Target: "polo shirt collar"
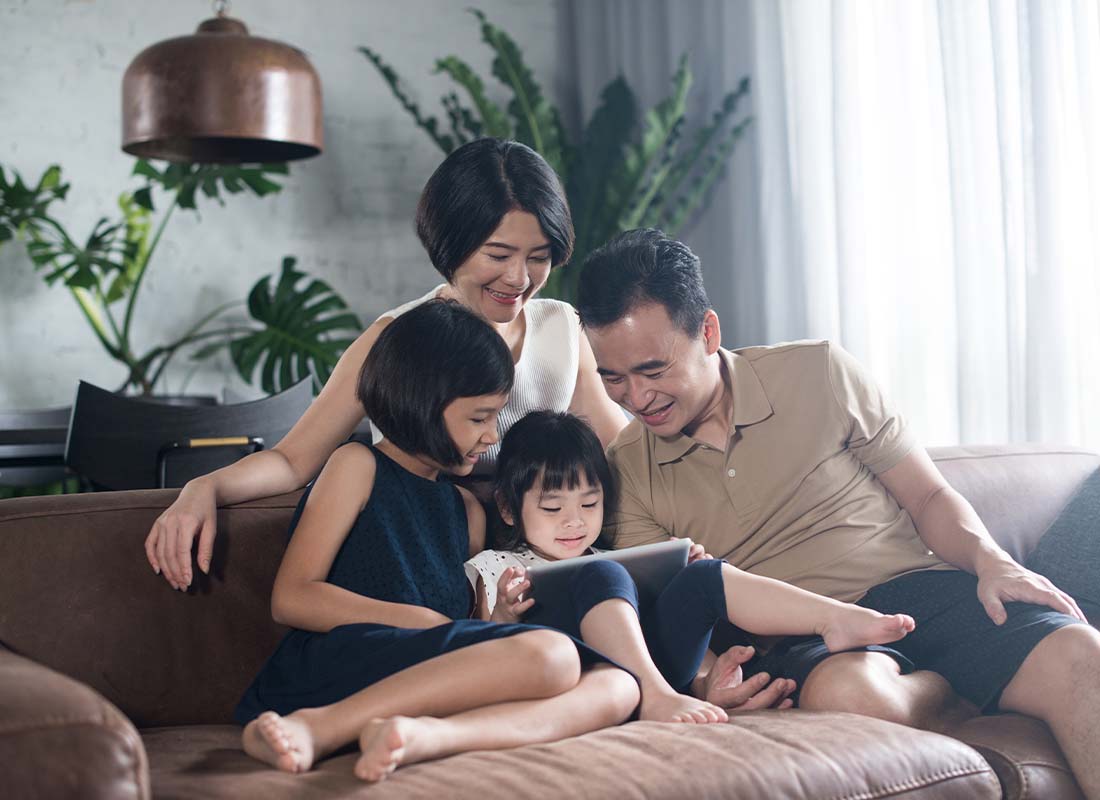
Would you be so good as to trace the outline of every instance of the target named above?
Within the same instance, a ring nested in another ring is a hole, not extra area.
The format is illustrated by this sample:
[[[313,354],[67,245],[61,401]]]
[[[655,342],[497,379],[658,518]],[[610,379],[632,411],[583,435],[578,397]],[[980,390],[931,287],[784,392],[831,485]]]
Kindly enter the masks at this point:
[[[723,378],[732,388],[734,408],[731,437],[738,428],[763,421],[774,413],[771,404],[757,375],[750,362],[738,354],[720,347],[719,354],[724,365]],[[666,464],[678,460],[701,444],[690,436],[679,434],[672,437],[654,437],[654,454],[659,464]]]

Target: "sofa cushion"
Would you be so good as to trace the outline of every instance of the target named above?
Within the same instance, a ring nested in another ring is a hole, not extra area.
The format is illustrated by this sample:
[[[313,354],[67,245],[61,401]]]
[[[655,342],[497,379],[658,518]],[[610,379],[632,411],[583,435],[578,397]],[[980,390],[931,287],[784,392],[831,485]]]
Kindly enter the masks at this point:
[[[733,797],[744,800],[805,797],[820,800],[871,800],[875,798],[1000,798],[1000,786],[991,768],[974,750],[951,738],[848,714],[793,711],[765,711],[733,716],[731,724],[681,725],[636,722],[560,742],[502,751],[469,753],[401,768],[380,785],[367,787],[352,776],[354,753],[327,759],[311,772],[300,775],[284,774],[250,759],[240,749],[240,729],[224,725],[148,730],[143,733],[150,760],[154,795],[159,798],[320,797],[368,796],[371,800],[431,798],[613,798],[619,799]]]
[[[139,734],[118,709],[86,685],[0,647],[0,762],[3,766],[3,796],[14,798],[49,798],[53,800],[147,800],[150,790],[146,755]]]
[[[1100,456],[1084,449],[1033,444],[1014,444],[997,446],[968,446],[933,448],[928,451],[949,483],[971,503],[995,540],[1016,560],[1023,563],[1044,533],[1077,491],[1086,477],[1100,465]]]
[[[1085,800],[1061,751],[1047,726],[1039,720],[1016,714],[975,717],[948,732],[978,750],[994,768],[1002,784],[1005,800]]]

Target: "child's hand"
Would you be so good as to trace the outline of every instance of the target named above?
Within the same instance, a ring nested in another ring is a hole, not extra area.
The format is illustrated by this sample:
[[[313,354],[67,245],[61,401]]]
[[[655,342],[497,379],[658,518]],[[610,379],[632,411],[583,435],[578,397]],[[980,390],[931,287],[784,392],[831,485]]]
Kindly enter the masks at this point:
[[[689,564],[699,560],[707,559],[708,560],[714,557],[710,554],[705,552],[703,545],[696,543],[692,543],[689,550],[688,559]]]
[[[529,610],[534,603],[534,598],[524,598],[524,592],[530,589],[530,581],[526,579],[526,570],[522,567],[507,567],[499,578],[497,588],[497,601],[491,616],[491,621],[503,623],[512,623],[519,622],[524,614]]]

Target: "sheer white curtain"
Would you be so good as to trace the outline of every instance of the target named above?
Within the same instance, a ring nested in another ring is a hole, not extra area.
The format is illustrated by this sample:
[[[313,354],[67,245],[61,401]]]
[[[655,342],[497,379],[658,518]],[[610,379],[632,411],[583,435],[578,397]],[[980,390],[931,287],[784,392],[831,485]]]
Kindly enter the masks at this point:
[[[666,14],[683,14],[697,28],[695,68],[723,55],[710,50],[714,26],[724,26],[728,38],[750,36],[755,134],[748,173],[735,176],[738,190],[754,200],[741,210],[757,228],[747,245],[728,238],[746,226],[708,215],[685,238],[699,237],[714,253],[713,237],[725,237],[735,258],[729,292],[743,290],[760,309],[749,330],[738,328],[738,344],[808,337],[836,339],[870,367],[928,444],[1033,440],[1100,446],[1100,17],[1097,0],[832,0],[751,0],[729,4],[715,17],[712,3],[667,3]],[[583,39],[585,1],[576,3],[574,25]],[[736,310],[743,302],[718,296],[716,306]],[[690,35],[660,53],[693,44]],[[651,35],[666,36],[667,27],[657,22]]]

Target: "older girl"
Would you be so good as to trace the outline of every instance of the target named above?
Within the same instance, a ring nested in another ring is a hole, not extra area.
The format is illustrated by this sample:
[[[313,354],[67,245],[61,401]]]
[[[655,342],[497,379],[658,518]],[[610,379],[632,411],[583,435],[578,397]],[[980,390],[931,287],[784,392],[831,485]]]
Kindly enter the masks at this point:
[[[635,680],[590,649],[560,633],[521,624],[496,624],[469,618],[472,605],[462,562],[484,546],[484,513],[479,502],[448,479],[470,473],[483,453],[498,442],[497,422],[513,380],[513,364],[505,343],[477,316],[457,304],[436,301],[412,310],[383,331],[362,367],[356,395],[384,436],[376,443],[351,442],[337,449],[302,500],[272,593],[273,618],[292,627],[241,699],[235,716],[245,727],[242,744],[249,754],[288,772],[307,771],[316,760],[358,739],[363,752],[354,770],[362,780],[377,781],[402,764],[474,749],[496,749],[571,736],[626,720],[639,700]]]

